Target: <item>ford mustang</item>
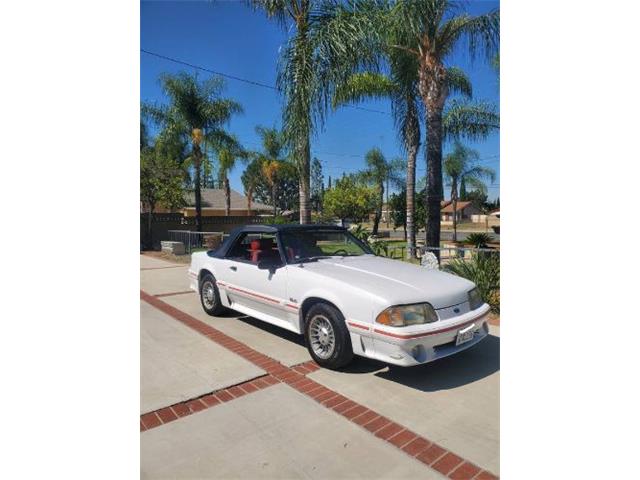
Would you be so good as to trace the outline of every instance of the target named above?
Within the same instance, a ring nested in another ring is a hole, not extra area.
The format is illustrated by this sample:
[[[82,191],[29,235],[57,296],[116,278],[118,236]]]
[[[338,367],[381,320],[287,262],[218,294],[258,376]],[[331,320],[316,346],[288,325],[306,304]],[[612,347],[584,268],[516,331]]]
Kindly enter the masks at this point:
[[[474,284],[467,280],[444,272],[374,255],[370,248],[343,227],[316,225],[250,225],[236,229],[216,250],[193,253],[189,271],[190,287],[199,293],[202,306],[206,313],[214,316],[231,309],[294,332],[304,335],[310,355],[321,366],[334,369],[344,366],[358,355],[401,366],[419,365],[459,352],[477,343],[487,336],[489,307],[481,298]]]

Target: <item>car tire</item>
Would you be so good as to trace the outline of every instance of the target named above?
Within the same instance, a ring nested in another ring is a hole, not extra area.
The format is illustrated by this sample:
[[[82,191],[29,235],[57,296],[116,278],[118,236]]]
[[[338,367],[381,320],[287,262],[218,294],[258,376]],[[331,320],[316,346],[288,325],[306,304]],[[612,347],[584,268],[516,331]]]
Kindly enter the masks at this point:
[[[330,369],[338,369],[350,363],[353,358],[353,353],[350,335],[345,323],[345,319],[339,310],[327,303],[317,303],[310,308],[305,317],[305,327],[304,334],[308,350],[314,361],[322,367]]]
[[[226,309],[222,304],[218,287],[217,286],[215,277],[210,273],[206,273],[202,277],[199,283],[199,292],[201,304],[205,312],[209,315],[214,316],[222,314]]]

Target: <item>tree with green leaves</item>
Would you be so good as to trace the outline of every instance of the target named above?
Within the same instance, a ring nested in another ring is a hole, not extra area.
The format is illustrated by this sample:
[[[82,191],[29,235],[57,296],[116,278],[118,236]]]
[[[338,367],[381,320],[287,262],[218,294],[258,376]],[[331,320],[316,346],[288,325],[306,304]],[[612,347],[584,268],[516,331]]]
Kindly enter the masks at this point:
[[[325,211],[327,215],[337,217],[343,224],[345,219],[352,219],[356,221],[360,221],[367,216],[376,203],[377,193],[374,188],[364,185],[359,182],[352,176],[346,176],[336,181],[332,189],[325,192],[324,205]]]
[[[184,72],[176,74],[163,74],[160,78],[160,83],[169,100],[169,105],[143,103],[141,112],[165,129],[191,143],[190,155],[194,171],[194,188],[197,231],[202,231],[202,210],[201,195],[203,162],[206,158],[203,152],[207,149],[207,144],[218,151],[224,147],[232,151],[241,151],[236,138],[226,132],[224,128],[233,116],[242,112],[242,107],[236,101],[220,97],[224,87],[224,81],[219,77],[213,77],[200,81],[195,76]]]
[[[379,148],[373,148],[366,153],[365,158],[366,168],[356,173],[356,178],[362,182],[372,186],[376,192],[374,222],[372,230],[372,235],[377,236],[382,212],[382,207],[384,202],[385,184],[390,181],[393,181],[394,186],[402,182],[393,166],[397,166],[397,162],[388,162]],[[402,166],[399,167],[403,170]]]
[[[457,203],[459,199],[459,190],[470,186],[476,190],[486,195],[487,188],[484,180],[489,179],[493,182],[495,179],[495,170],[478,164],[480,156],[476,150],[464,146],[460,141],[456,141],[451,152],[447,154],[444,160],[444,174],[451,188],[450,194],[453,212],[453,242],[457,241]]]
[[[426,127],[427,193],[427,246],[438,247],[440,239],[440,203],[443,198],[442,167],[442,146],[446,137],[445,102],[453,91],[458,71],[445,64],[456,46],[466,43],[472,58],[481,50],[489,59],[497,51],[499,38],[499,11],[494,11],[484,15],[472,16],[462,11],[458,2],[446,0],[408,0],[392,2],[383,0],[353,0],[345,3],[335,2],[324,15],[324,34],[321,39],[320,51],[322,71],[321,76],[325,81],[325,89],[331,91],[344,82],[346,72],[356,69],[380,69],[381,59],[390,51],[402,52],[407,59],[406,64],[415,66],[412,71],[406,70],[414,80],[417,76],[417,91],[423,108]],[[459,110],[452,115],[450,127],[453,135],[463,133],[464,122],[459,121],[461,116],[474,121],[474,110],[467,110],[465,115],[454,105]],[[479,134],[478,130],[471,128],[471,133]],[[395,54],[385,56],[393,58]]]
[[[287,158],[288,152],[286,140],[283,133],[275,128],[269,128],[258,125],[255,129],[261,140],[262,151],[254,151],[249,155],[254,159],[242,178],[245,189],[253,192],[266,182],[270,193],[270,203],[272,203],[274,219],[277,214],[278,202],[278,194],[280,183],[284,177],[285,163]]]
[[[278,210],[282,211],[287,210],[295,210],[299,202],[299,189],[298,180],[299,180],[297,168],[291,162],[283,161],[279,165],[278,174],[276,178],[276,199],[275,204]],[[272,195],[273,191],[272,186],[268,181],[263,172],[263,167],[264,162],[254,158],[246,167],[241,177],[245,192],[251,192],[252,200],[266,204],[272,205]]]
[[[406,192],[403,188],[399,191],[391,195],[389,201],[389,205],[390,215],[393,222],[394,228],[402,227],[405,235],[405,239],[406,241],[408,236],[407,219],[407,214],[408,210],[406,206],[407,198]],[[423,188],[415,194],[416,201],[415,206],[415,222],[414,226],[416,231],[419,231],[425,227],[425,215],[424,200],[425,192]]]
[[[284,134],[299,173],[299,220],[302,225],[311,222],[310,198],[310,146],[311,136],[315,132],[318,121],[322,122],[324,109],[318,97],[321,91],[318,87],[320,83],[316,66],[317,59],[314,55],[318,21],[321,17],[316,14],[323,0],[249,0],[254,7],[263,10],[268,17],[275,20],[288,31],[292,28],[296,31],[287,41],[286,45],[281,50],[276,84],[284,99],[282,115]]]
[[[225,198],[225,215],[229,216],[231,211],[230,186],[228,175],[235,167],[238,160],[247,161],[247,154],[240,148],[231,148],[228,146],[223,146],[218,149],[217,154],[219,169],[219,176],[223,187]],[[239,144],[236,140],[235,144],[239,146]]]
[[[146,127],[143,128],[144,140],[141,139],[140,162],[140,199],[143,205],[147,210],[147,229],[146,242],[147,248],[153,248],[152,227],[153,216],[156,208],[160,206],[171,209],[178,208],[184,206],[184,173],[186,153],[186,144],[184,140],[170,131],[161,132],[152,145]]]

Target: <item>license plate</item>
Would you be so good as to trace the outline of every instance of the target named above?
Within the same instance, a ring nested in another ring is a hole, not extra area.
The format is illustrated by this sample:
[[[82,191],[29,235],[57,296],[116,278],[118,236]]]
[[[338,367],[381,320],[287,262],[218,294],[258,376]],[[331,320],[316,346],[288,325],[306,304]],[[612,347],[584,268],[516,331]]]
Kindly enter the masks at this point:
[[[476,327],[474,323],[465,328],[458,331],[456,338],[456,346],[460,345],[469,341],[474,338],[475,329]]]

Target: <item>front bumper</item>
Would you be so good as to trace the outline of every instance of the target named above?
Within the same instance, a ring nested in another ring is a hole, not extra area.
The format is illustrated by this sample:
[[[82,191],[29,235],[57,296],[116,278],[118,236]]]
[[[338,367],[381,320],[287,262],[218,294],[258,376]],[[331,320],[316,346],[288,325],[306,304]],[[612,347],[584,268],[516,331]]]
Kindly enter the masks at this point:
[[[400,329],[389,327],[376,326],[373,330],[373,352],[367,352],[369,356],[385,362],[401,366],[411,366],[423,364],[460,352],[476,344],[486,337],[489,333],[488,318],[490,307],[485,304],[479,308],[462,315],[432,324]],[[471,327],[473,331],[473,338],[457,346],[456,339],[459,331]]]

